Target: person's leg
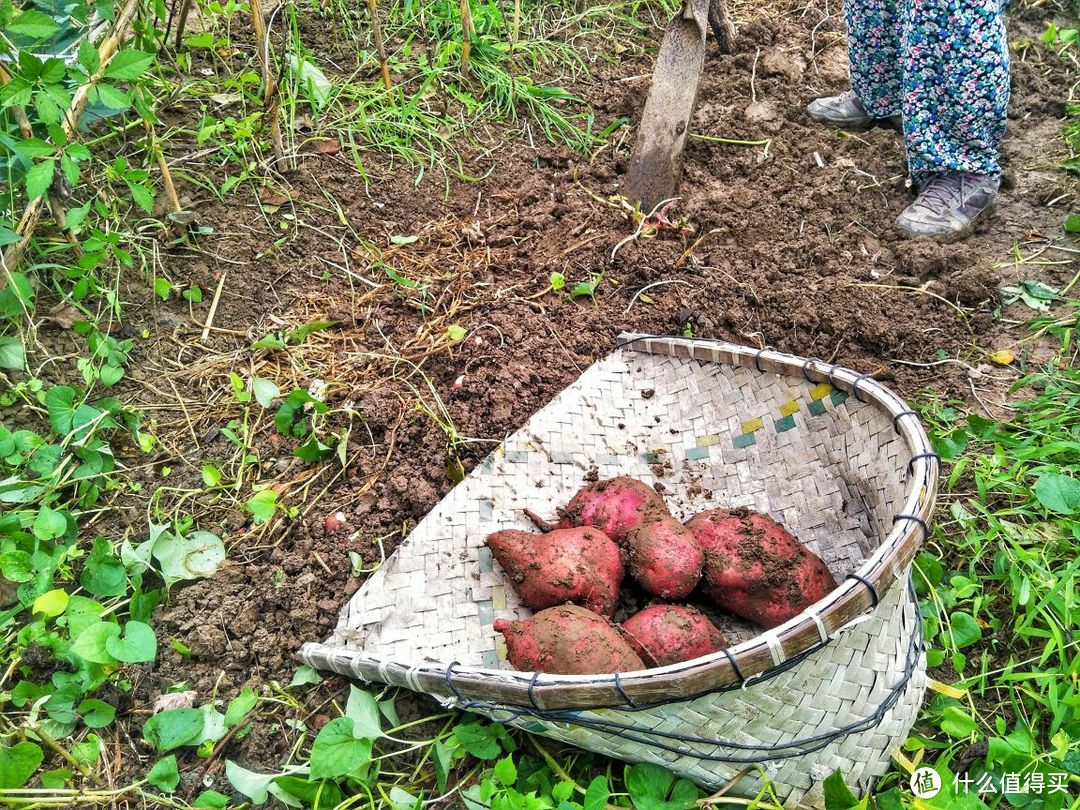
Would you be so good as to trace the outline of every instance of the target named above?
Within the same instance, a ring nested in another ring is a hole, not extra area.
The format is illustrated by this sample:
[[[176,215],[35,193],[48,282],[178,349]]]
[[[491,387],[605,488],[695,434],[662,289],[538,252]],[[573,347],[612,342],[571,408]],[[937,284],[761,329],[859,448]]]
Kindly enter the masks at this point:
[[[903,121],[909,173],[920,195],[896,220],[896,228],[907,236],[923,236],[950,242],[970,234],[991,209],[998,190],[1000,174],[999,149],[1005,131],[1009,89],[1009,60],[1001,0],[901,0],[904,95]]]
[[[847,129],[865,129],[879,124],[901,129],[900,116],[903,98],[902,83],[900,26],[897,11],[897,0],[844,0],[844,12],[848,34],[849,68],[852,89],[839,95],[817,99],[808,106],[808,114],[812,120]]]
[[[872,118],[888,118],[900,114],[903,100],[901,58],[901,26],[898,17],[897,0],[844,0],[844,12],[848,34],[849,68],[852,90]]]
[[[999,148],[1005,131],[1009,89],[1009,62],[1002,0],[900,0],[902,13],[903,119],[909,171],[917,186],[923,183],[929,174],[956,171],[999,178]]]

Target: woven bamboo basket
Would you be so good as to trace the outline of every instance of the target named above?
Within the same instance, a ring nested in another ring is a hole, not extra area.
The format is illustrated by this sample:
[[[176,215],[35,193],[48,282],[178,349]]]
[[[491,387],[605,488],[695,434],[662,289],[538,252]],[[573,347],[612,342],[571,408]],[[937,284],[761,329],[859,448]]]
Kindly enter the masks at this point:
[[[867,376],[818,361],[712,341],[624,334],[616,351],[595,364],[519,429],[434,508],[343,608],[338,626],[326,642],[305,644],[300,655],[307,664],[366,681],[399,685],[527,730],[628,761],[658,763],[707,787],[723,786],[748,765],[761,766],[734,783],[732,794],[753,796],[766,776],[787,807],[821,807],[821,781],[838,768],[849,783],[865,789],[888,768],[889,755],[912,727],[926,687],[918,608],[909,581],[912,557],[927,534],[939,465],[916,415],[901,399]],[[733,646],[723,652],[661,669],[577,677],[510,670],[494,619],[529,616],[483,543],[488,533],[508,527],[531,528],[522,509],[549,514],[579,489],[588,470],[602,478],[625,475],[660,484],[673,514],[684,519],[705,508],[745,505],[778,519],[826,562],[840,586],[788,623],[765,633],[735,622],[724,629]]]

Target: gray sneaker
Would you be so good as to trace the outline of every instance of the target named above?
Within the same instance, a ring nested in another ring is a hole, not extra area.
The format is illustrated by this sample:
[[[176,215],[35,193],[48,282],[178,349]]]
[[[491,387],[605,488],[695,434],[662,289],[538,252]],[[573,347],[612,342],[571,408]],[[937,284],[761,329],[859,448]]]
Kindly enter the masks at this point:
[[[883,127],[902,131],[902,120],[899,115],[883,118],[875,118],[870,115],[853,90],[849,90],[837,96],[819,98],[810,103],[807,108],[808,115],[812,120],[847,130],[864,130],[876,127]]]
[[[999,179],[991,176],[955,171],[933,174],[923,185],[915,201],[896,218],[895,227],[907,237],[925,237],[942,242],[953,242],[970,235],[978,224],[990,214],[999,186]]]

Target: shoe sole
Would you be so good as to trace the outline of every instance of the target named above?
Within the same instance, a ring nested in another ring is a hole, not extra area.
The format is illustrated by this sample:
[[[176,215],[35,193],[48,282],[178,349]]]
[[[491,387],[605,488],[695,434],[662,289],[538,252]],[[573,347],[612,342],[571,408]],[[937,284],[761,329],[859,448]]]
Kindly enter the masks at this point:
[[[892,130],[898,132],[903,132],[902,122],[896,122],[888,118],[877,118],[867,119],[865,123],[857,124],[845,121],[820,117],[808,113],[808,117],[814,122],[827,125],[844,131],[855,132],[864,132],[879,128]]]

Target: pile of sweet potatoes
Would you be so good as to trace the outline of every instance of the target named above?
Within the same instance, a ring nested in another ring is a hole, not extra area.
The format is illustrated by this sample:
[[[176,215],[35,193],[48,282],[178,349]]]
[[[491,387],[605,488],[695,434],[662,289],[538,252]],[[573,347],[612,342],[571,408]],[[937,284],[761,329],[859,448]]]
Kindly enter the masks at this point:
[[[496,620],[494,627],[505,637],[509,662],[519,670],[569,674],[602,674],[671,665],[725,649],[728,642],[704,612],[690,605],[670,602],[691,598],[769,629],[799,614],[836,586],[826,565],[782,526],[765,515],[746,509],[712,509],[696,515],[684,524],[671,515],[660,493],[636,479],[620,477],[588,484],[571,499],[554,525],[528,512],[543,534],[508,529],[493,533],[485,540],[524,604],[537,613],[523,621]],[[627,573],[654,603],[618,624],[614,623]]]

